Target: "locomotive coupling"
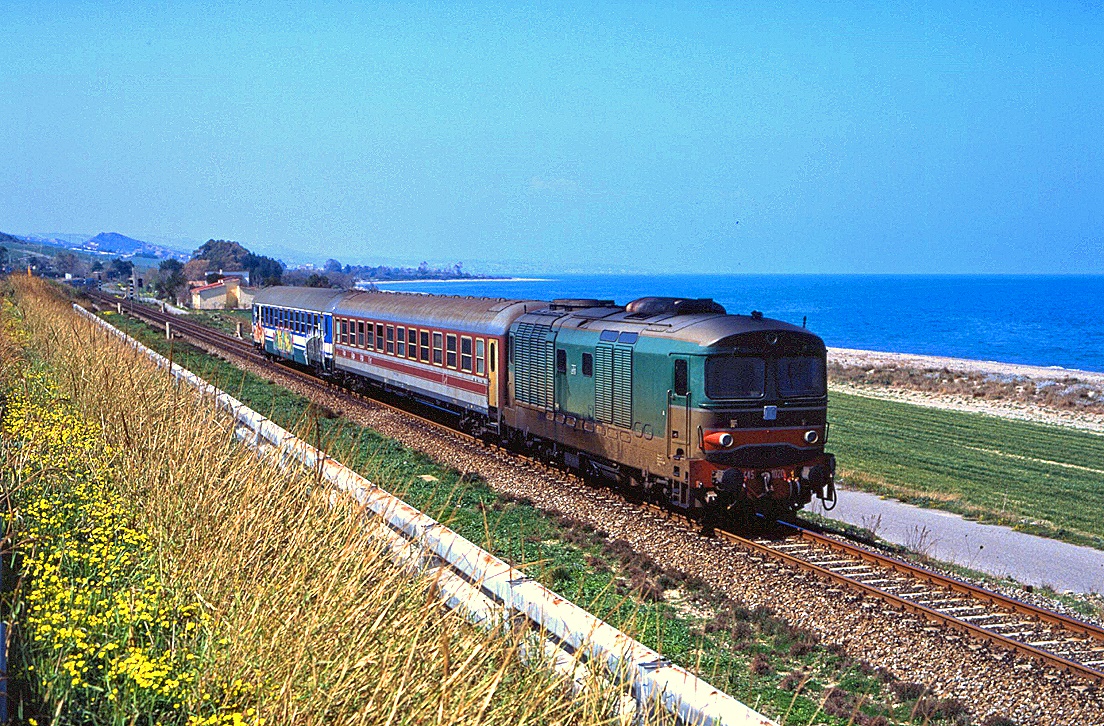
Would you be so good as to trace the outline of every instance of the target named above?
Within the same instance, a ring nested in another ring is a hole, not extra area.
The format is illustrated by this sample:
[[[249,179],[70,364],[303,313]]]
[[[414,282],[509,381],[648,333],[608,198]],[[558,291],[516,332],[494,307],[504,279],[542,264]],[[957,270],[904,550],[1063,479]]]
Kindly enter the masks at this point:
[[[834,479],[836,463],[834,455],[826,453],[823,463],[818,463],[802,467],[800,476],[803,483],[817,493],[817,496],[823,499],[827,496],[827,489],[834,489]]]

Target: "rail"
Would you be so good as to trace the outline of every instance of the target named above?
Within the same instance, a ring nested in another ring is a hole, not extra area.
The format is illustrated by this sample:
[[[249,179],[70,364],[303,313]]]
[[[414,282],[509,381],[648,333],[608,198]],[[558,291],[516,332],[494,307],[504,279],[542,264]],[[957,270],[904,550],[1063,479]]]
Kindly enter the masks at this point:
[[[189,371],[142,344],[77,304],[74,309],[206,396],[233,417],[240,438],[267,455],[296,460],[376,515],[390,543],[408,562],[417,562],[432,575],[446,605],[461,610],[471,621],[486,624],[519,617],[528,622],[543,639],[544,657],[562,672],[578,664],[627,688],[641,717],[662,708],[683,723],[705,726],[737,725],[777,726],[774,722],[574,604],[384,490]]]

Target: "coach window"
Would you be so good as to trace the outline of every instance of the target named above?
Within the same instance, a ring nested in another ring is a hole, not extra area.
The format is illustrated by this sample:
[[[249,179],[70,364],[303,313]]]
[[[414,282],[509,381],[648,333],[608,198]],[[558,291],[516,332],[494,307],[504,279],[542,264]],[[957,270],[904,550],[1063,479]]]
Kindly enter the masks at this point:
[[[386,352],[389,354],[394,354],[394,337],[395,333],[394,326],[386,326]]]
[[[457,336],[454,334],[446,334],[446,366],[450,368],[456,368],[457,360]]]
[[[418,352],[418,331],[414,328],[408,328],[408,357],[412,359],[417,359]]]
[[[473,351],[472,338],[465,336],[461,336],[461,347],[460,354],[461,370],[467,372],[471,372],[473,368]]]
[[[430,363],[430,335],[429,331],[423,330],[420,333],[420,360],[427,363]]]
[[[475,341],[475,372],[479,375],[484,375],[485,371],[485,340],[480,338]]]
[[[364,328],[364,321],[357,321],[356,325],[357,335],[357,346],[363,348],[364,346],[365,333]]]
[[[384,350],[384,340],[385,336],[384,333],[384,326],[381,324],[376,324],[376,349],[381,352],[385,351]]]
[[[582,353],[582,365],[581,367],[583,376],[589,377],[593,375],[593,355],[589,353]]]
[[[366,330],[365,347],[368,349],[372,349],[374,346],[374,327],[373,323],[369,322],[366,325]]]
[[[405,342],[406,336],[405,327],[399,326],[396,330],[396,355],[399,357],[406,357]]]
[[[443,361],[442,350],[443,352],[443,334],[438,332],[433,332],[433,363],[436,365],[442,365]]]
[[[567,351],[563,349],[556,349],[556,372],[562,374],[567,374]]]

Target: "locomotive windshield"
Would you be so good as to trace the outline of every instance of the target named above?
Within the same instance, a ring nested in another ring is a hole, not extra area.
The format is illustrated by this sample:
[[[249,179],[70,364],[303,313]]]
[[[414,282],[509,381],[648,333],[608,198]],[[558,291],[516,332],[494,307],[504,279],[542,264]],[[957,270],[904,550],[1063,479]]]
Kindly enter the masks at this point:
[[[775,360],[773,366],[775,371],[778,394],[782,398],[798,397],[821,396],[825,394],[826,385],[824,363],[820,357],[801,356],[799,357],[785,357]]]
[[[817,356],[791,356],[768,360],[752,357],[723,355],[710,357],[706,360],[705,373],[705,388],[707,397],[711,399],[748,399],[763,398],[767,390],[768,373],[773,384],[774,394],[782,398],[825,396],[826,388],[824,360]]]
[[[759,358],[730,356],[712,356],[706,360],[706,395],[712,399],[743,398],[761,398],[765,391],[765,380],[766,362]]]

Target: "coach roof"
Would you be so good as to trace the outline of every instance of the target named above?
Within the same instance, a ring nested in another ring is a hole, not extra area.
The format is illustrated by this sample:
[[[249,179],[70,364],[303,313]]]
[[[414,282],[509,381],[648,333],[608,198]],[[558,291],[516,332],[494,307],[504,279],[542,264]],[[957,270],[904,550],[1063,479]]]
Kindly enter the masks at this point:
[[[369,319],[373,321],[441,328],[475,333],[500,335],[506,332],[511,322],[526,312],[549,306],[547,302],[496,298],[451,296],[390,292],[351,291],[329,308],[334,315]]]
[[[283,286],[263,288],[254,298],[253,305],[268,305],[309,311],[324,312],[346,291],[336,289]]]

